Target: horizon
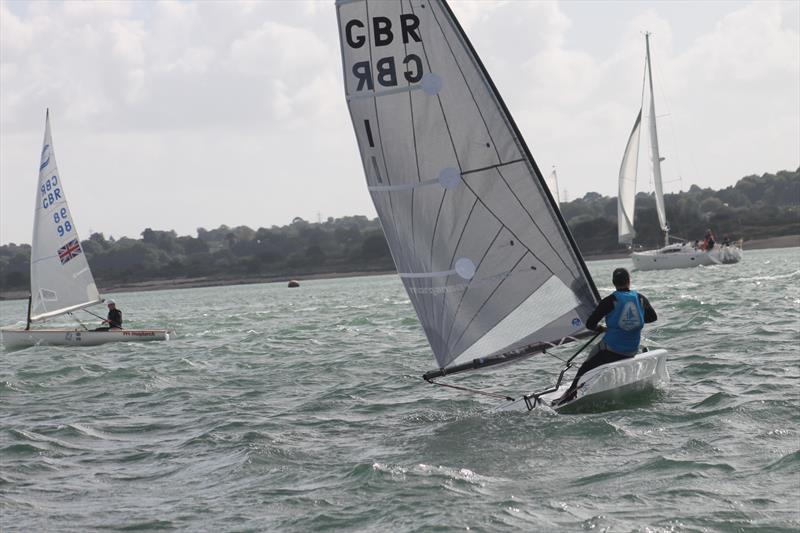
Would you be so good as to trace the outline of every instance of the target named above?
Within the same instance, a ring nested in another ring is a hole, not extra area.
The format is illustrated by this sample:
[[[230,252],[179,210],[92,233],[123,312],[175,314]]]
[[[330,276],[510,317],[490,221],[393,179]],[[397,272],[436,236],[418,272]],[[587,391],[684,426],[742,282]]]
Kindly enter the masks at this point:
[[[32,210],[45,107],[50,107],[55,151],[79,234],[87,237],[99,227],[114,237],[138,237],[143,228],[171,227],[181,235],[196,233],[196,227],[284,226],[297,216],[307,219],[360,215],[375,217],[346,108],[333,3],[301,2],[223,4],[213,3],[33,3],[1,1],[0,14],[0,243],[30,241]],[[687,190],[692,185],[719,190],[743,178],[800,166],[800,4],[789,2],[623,3],[619,2],[576,2],[456,2],[452,5],[500,91],[544,175],[555,165],[559,178],[559,194],[578,199],[589,192],[615,197],[620,158],[639,102],[644,51],[641,28],[651,29],[656,93],[665,164],[665,193]],[[649,175],[640,172],[638,191],[649,192]]]
[[[187,237],[199,238],[199,230],[210,231],[218,230],[224,226],[232,230],[243,227],[256,231],[260,229],[286,228],[292,225],[298,218],[308,224],[322,224],[347,218],[364,217],[371,221],[379,220],[377,214],[365,214],[359,213],[334,216],[322,216],[322,213],[317,213],[318,216],[313,219],[307,219],[299,215],[292,217],[290,221],[283,223],[276,223],[267,225],[229,224],[223,222],[216,226],[208,225],[201,225],[185,233],[181,233],[175,228],[164,228],[148,226],[133,234],[121,235],[108,234],[104,231],[99,231],[92,229],[82,237],[81,241],[88,240],[93,234],[100,234],[105,240],[115,241],[125,238],[137,240],[141,240],[143,233],[148,230],[160,232],[174,232],[179,237]],[[795,170],[785,169],[770,173],[752,174],[738,178],[734,184],[715,189],[692,184],[685,190],[664,193],[666,196],[690,193],[692,188],[697,187],[703,190],[710,190],[716,193],[726,189],[732,188],[741,180],[748,177],[762,177],[766,175],[775,175],[785,172],[800,172],[800,166]],[[587,191],[579,197],[562,200],[558,204],[569,204],[576,201],[585,199],[588,195],[599,195],[602,200],[615,200],[617,195],[606,195],[596,191]],[[14,245],[19,246],[31,246],[29,241],[0,241],[0,246]],[[637,196],[644,195],[653,196],[653,191],[638,191]],[[79,232],[79,236],[83,234]]]

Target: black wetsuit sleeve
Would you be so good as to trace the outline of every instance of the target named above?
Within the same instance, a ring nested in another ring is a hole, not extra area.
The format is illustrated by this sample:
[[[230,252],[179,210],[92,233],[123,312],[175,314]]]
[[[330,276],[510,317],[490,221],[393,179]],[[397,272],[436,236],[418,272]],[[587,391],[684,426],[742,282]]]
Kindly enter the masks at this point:
[[[614,308],[615,298],[613,294],[612,294],[601,300],[597,307],[591,314],[587,320],[586,325],[587,329],[594,330],[597,328],[599,322],[607,315],[612,312]]]
[[[657,314],[646,297],[640,294],[639,295],[640,301],[642,305],[644,312],[644,319],[645,323],[651,323],[657,321]]]

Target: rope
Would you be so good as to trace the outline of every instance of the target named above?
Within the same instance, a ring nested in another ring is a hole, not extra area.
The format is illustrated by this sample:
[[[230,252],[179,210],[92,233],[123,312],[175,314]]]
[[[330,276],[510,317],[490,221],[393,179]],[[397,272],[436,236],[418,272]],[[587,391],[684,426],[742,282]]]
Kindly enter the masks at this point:
[[[539,401],[539,396],[543,394],[557,390],[562,380],[565,373],[572,365],[572,361],[602,333],[602,331],[598,332],[575,352],[569,359],[563,359],[551,353],[545,351],[541,352],[566,363],[559,376],[556,385],[552,388],[537,394],[528,395],[522,396],[529,410],[533,409]],[[425,379],[428,383],[439,386],[476,394],[490,397],[502,399],[513,402],[515,398],[502,394],[483,391],[457,385],[436,382],[432,379]],[[535,400],[531,405],[530,399]]]
[[[493,393],[469,388],[456,385],[441,383],[435,381],[431,379],[426,381],[431,384],[463,391],[486,396],[502,399],[514,402],[516,400],[512,397],[496,393]]]
[[[79,319],[75,316],[74,316],[72,312],[67,313],[85,329],[83,330],[89,331],[89,328]]]
[[[89,311],[86,309],[81,309],[91,315],[96,317],[104,321],[104,322],[108,322],[107,319],[90,311]],[[120,331],[121,330],[126,329],[121,326],[119,326]]]

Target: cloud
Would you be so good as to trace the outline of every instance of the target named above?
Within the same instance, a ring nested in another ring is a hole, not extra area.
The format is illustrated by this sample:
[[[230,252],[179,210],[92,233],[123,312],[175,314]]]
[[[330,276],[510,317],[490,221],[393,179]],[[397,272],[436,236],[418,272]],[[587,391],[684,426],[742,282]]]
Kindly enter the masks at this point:
[[[134,235],[147,226],[191,232],[198,226],[249,224],[254,227],[288,222],[295,216],[373,214],[343,94],[335,5],[331,2],[0,2],[0,240],[28,240],[30,211],[23,199],[31,198],[45,107],[51,107],[58,159],[80,229]],[[688,4],[622,2],[580,5],[545,2],[458,2],[451,3],[518,123],[541,168],[558,165],[561,184],[575,195],[594,190],[613,195],[622,151],[640,100],[644,52],[641,30],[652,30],[659,112],[670,115],[662,120],[664,152],[688,185],[725,186],[746,173],[770,171],[800,165],[800,59],[796,3]],[[116,198],[113,218],[101,207]],[[694,23],[697,32],[687,38],[686,21]]]

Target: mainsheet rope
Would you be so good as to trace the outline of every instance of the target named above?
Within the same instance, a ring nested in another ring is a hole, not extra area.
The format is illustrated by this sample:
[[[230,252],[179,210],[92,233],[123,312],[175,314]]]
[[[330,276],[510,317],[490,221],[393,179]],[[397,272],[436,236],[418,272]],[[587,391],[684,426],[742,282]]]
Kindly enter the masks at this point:
[[[534,401],[533,406],[538,402],[538,398],[543,394],[557,390],[561,383],[565,372],[572,366],[572,361],[586,348],[596,340],[603,331],[599,331],[583,345],[570,357],[566,360],[546,351],[541,352],[565,363],[565,367],[560,373],[557,382],[552,388],[537,394],[527,395],[523,395],[523,397],[529,405],[529,410],[532,409],[529,399],[533,397]],[[506,395],[484,391],[467,387],[456,385],[437,382],[432,379],[427,379],[428,383],[439,386],[491,397],[503,399],[513,402],[515,398]]]

